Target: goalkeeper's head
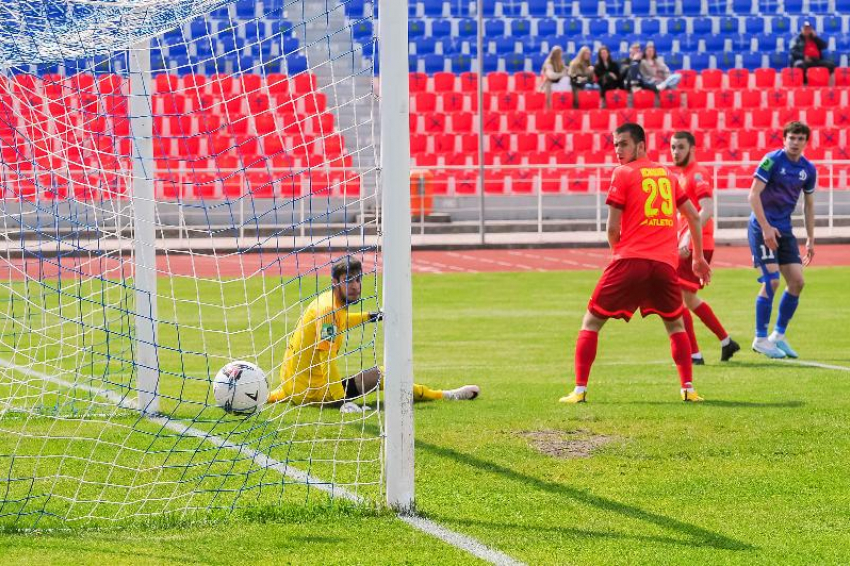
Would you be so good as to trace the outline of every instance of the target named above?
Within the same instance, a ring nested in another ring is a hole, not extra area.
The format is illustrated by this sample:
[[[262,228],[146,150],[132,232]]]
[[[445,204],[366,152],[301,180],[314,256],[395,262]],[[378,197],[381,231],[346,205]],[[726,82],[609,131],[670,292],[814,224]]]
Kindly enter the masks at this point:
[[[362,267],[361,262],[357,259],[351,256],[347,256],[335,262],[332,268],[332,276],[333,290],[338,301],[344,304],[351,304],[356,302],[360,299],[361,293]]]

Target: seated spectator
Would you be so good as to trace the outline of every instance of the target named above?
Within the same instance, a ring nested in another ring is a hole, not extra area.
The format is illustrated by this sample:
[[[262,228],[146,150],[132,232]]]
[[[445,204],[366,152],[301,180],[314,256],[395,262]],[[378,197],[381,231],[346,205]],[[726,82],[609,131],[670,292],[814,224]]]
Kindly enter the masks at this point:
[[[824,67],[828,69],[831,74],[835,70],[835,65],[832,61],[825,59],[824,55],[827,48],[827,41],[817,35],[817,34],[809,21],[804,21],[801,33],[796,37],[792,41],[790,48],[791,58],[791,66],[801,68],[805,72],[808,68],[817,67]]]
[[[591,61],[591,51],[589,47],[583,45],[575,57],[571,61],[569,67],[569,74],[573,90],[596,89],[600,88],[595,83],[595,77],[594,68]]]
[[[658,90],[655,84],[646,82],[643,77],[640,71],[640,66],[643,56],[643,52],[640,43],[634,43],[630,46],[629,55],[622,63],[622,72],[624,87],[628,90],[633,91],[643,89],[647,89],[656,92]]]
[[[645,48],[642,59],[640,63],[640,73],[645,83],[654,85],[658,91],[662,90],[675,88],[681,80],[681,75],[673,73],[672,74],[662,58],[658,57],[654,44],[652,42],[648,42]]]
[[[601,46],[598,51],[596,64],[594,68],[594,72],[597,82],[603,95],[606,91],[621,88],[623,87],[622,78],[620,74],[620,68],[617,62],[611,58],[610,50],[605,46]]]
[[[547,108],[551,107],[551,93],[566,90],[570,88],[570,80],[564,80],[568,75],[568,70],[563,60],[562,48],[559,46],[554,46],[544,63],[541,72],[541,78],[538,90],[546,94]]]

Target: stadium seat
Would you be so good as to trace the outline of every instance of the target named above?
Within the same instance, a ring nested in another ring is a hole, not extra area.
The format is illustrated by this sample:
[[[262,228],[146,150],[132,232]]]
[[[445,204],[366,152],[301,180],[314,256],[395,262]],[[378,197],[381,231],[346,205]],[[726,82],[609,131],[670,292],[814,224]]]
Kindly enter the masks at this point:
[[[689,68],[693,70],[700,71],[707,70],[711,65],[711,56],[706,53],[691,53],[688,59]]]
[[[777,73],[775,69],[771,68],[760,68],[754,70],[754,80],[756,88],[774,88],[776,85],[776,79]]]
[[[681,106],[681,91],[668,89],[659,93],[660,107],[665,109],[680,108]]]
[[[782,86],[787,88],[801,86],[804,84],[804,77],[802,69],[798,68],[785,68],[781,70],[781,78]]]
[[[692,130],[692,123],[693,113],[689,110],[676,107],[671,107],[672,109],[670,113],[669,113],[671,125],[671,129],[675,131],[682,130]],[[669,94],[673,94],[672,90]],[[667,95],[666,91],[663,95]],[[663,96],[662,97],[662,105],[663,103]]]
[[[740,93],[740,102],[737,107],[748,109],[751,108],[760,108],[763,104],[763,91],[758,89],[753,89],[751,90],[742,90]]]
[[[759,16],[755,16],[751,17],[747,17],[744,21],[744,30],[746,33],[754,36],[755,35],[763,33],[765,29],[765,22],[763,18]]]
[[[809,86],[814,87],[826,86],[829,84],[830,74],[828,69],[823,67],[815,67],[813,68],[809,68],[806,72],[806,81]]]
[[[574,109],[574,98],[572,92],[557,92],[553,94],[552,92],[550,105],[553,110],[559,110]]]
[[[820,107],[835,108],[843,105],[842,96],[842,90],[835,88],[823,88],[819,90],[819,96],[818,98]]]
[[[740,21],[741,21],[738,17],[726,16],[719,19],[719,27],[718,29],[719,33],[728,35],[740,33]]]
[[[806,108],[805,121],[810,127],[814,127],[821,128],[827,126],[828,114],[829,114],[826,108],[820,107],[810,107]]]
[[[520,92],[531,92],[536,91],[537,87],[538,77],[535,73],[525,71],[521,71],[513,74],[513,90]]]
[[[791,89],[790,91],[793,98],[793,106],[799,108],[808,108],[814,105],[815,101],[815,89],[808,87],[798,87],[800,88]],[[786,104],[788,103],[787,98],[788,90],[782,90],[781,92],[786,96]],[[769,95],[767,100],[772,101],[771,96]]]
[[[600,108],[601,98],[600,90],[580,90],[578,93],[578,108],[583,110],[596,109]]]
[[[686,107],[689,109],[704,109],[708,107],[708,93],[704,90],[694,90],[688,92],[686,96]]]
[[[702,89],[718,89],[722,87],[723,72],[716,69],[704,69],[699,72],[701,81],[700,85]]]
[[[717,128],[719,112],[713,109],[705,109],[697,113],[697,125],[700,130],[711,130]]]
[[[626,108],[628,105],[628,92],[621,89],[613,89],[615,90],[610,90],[605,93],[605,102],[606,108],[613,109]]]
[[[747,114],[750,122],[750,126],[755,129],[765,129],[772,128],[775,114],[773,110],[769,108],[758,108],[750,110]]]
[[[638,20],[640,29],[640,34],[645,37],[653,36],[657,36],[660,32],[660,20],[656,18],[643,18]]]
[[[650,90],[637,90],[632,95],[632,104],[635,109],[646,109],[655,107],[656,99],[656,93]]]
[[[554,132],[556,127],[556,119],[557,115],[555,113],[546,111],[535,112],[534,119],[534,128],[539,132]]]
[[[549,4],[548,0],[526,0],[526,6],[529,16],[536,17],[545,17],[550,16],[549,9]]]
[[[736,69],[730,70],[727,74],[727,83],[729,88],[737,90],[741,89],[745,89],[749,87],[749,82],[750,74],[749,69],[743,68],[741,69]]]
[[[596,131],[609,132],[611,129],[611,118],[613,114],[609,109],[595,109],[589,111],[588,115],[589,117],[589,125],[591,130]]]

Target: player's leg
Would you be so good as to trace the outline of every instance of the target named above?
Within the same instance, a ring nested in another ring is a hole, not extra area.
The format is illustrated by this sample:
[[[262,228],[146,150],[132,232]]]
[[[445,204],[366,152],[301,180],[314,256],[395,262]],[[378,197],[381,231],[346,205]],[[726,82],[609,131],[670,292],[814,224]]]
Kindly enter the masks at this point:
[[[690,345],[685,330],[683,318],[680,316],[674,319],[662,317],[670,340],[672,357],[676,366],[680,381],[680,388],[681,398],[687,402],[700,402],[704,399],[698,395],[693,386],[693,366],[690,354]]]
[[[702,302],[695,293],[683,288],[682,293],[686,308],[682,311],[682,317],[685,330],[689,340],[692,363],[695,365],[704,365],[703,357],[700,351],[693,322],[693,318],[690,311],[695,310],[693,305],[697,305]]]
[[[754,265],[759,271],[758,281],[762,284],[755,302],[755,336],[752,346],[753,350],[770,358],[782,358],[786,357],[784,353],[768,340],[768,327],[772,313],[773,299],[779,284],[779,268],[776,254],[768,248],[764,241],[761,229],[750,222],[748,226],[748,237]]]
[[[721,361],[728,361],[734,354],[740,350],[739,344],[733,340],[715,314],[713,310],[708,303],[702,300],[697,294],[686,289],[683,289],[683,297],[686,305],[718,339],[721,345]],[[688,312],[682,314],[685,321],[686,330],[690,339],[692,330],[688,330],[690,315]],[[696,365],[700,365],[694,356],[694,349],[698,352],[698,348],[692,344],[692,356]],[[690,323],[692,329],[693,325],[692,320]],[[699,358],[703,359],[700,353]]]
[[[413,401],[451,400],[473,400],[480,394],[480,388],[476,385],[466,385],[456,389],[444,390],[432,389],[424,385],[413,383]],[[365,370],[349,378],[345,383],[350,383],[356,396],[364,396],[384,388],[382,368],[375,367]],[[347,386],[346,391],[349,397],[349,390]]]
[[[799,297],[804,286],[804,277],[801,263],[780,264],[779,269],[786,283],[786,288],[780,300],[777,318],[773,331],[767,339],[790,358],[798,358],[797,353],[791,348],[785,336],[787,328],[796,311],[799,301]]]
[[[597,353],[599,332],[608,319],[593,314],[589,309],[585,314],[579,334],[576,341],[574,362],[575,374],[575,388],[569,395],[561,398],[560,402],[571,404],[585,402],[588,381],[591,369]]]

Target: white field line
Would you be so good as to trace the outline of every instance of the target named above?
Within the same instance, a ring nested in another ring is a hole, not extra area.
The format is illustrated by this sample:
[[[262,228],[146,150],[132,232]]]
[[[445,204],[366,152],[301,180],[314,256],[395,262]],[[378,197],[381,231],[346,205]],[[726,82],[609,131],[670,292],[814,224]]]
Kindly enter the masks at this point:
[[[513,251],[506,252],[510,255],[514,255],[538,261],[546,261],[578,267],[582,267],[596,269],[600,269],[599,265],[582,262],[573,261],[568,259],[549,256],[541,253]],[[549,271],[545,269],[541,269],[541,271]]]
[[[144,415],[149,421],[182,435],[202,439],[218,447],[236,451],[241,455],[248,456],[260,467],[272,469],[287,477],[329,494],[334,497],[340,497],[356,503],[364,503],[361,497],[343,488],[333,486],[307,473],[285,464],[259,451],[232,443],[219,436],[213,435],[180,421],[161,416]],[[453,531],[430,520],[410,515],[398,514],[398,518],[421,532],[439,539],[492,564],[510,566],[523,564],[507,555],[463,534]],[[83,384],[78,384],[31,369],[17,365],[0,357],[0,366],[70,389],[79,389],[102,397],[114,403],[121,408],[138,410],[137,403],[112,391]]]
[[[785,359],[780,361],[789,364],[796,365],[820,368],[825,369],[840,371],[850,371],[850,367],[843,366],[837,365],[825,364],[817,362],[806,361],[802,360]]]

